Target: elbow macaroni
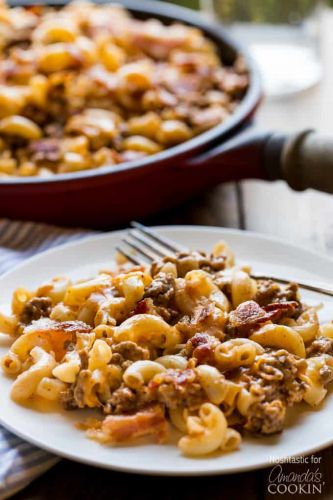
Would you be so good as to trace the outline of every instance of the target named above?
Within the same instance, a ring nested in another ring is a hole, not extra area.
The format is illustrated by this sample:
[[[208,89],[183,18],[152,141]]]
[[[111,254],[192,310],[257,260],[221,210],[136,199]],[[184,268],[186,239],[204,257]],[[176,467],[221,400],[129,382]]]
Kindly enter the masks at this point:
[[[154,376],[158,374],[166,371],[164,366],[157,362],[146,360],[142,360],[134,363],[126,370],[123,376],[124,381],[129,387],[134,389],[138,389],[151,380]]]
[[[115,327],[113,335],[115,340],[119,342],[126,340],[132,341],[138,344],[150,344],[157,347],[168,349],[180,343],[180,334],[177,329],[167,324],[163,319],[158,316],[147,314],[140,314],[132,317],[123,322],[119,327]]]
[[[181,438],[178,444],[180,449],[185,455],[192,456],[199,456],[208,454],[220,448],[225,441],[227,432],[227,421],[222,411],[216,406],[210,403],[205,403],[200,407],[198,416],[188,416],[186,424],[188,434],[184,437]]]
[[[21,402],[27,400],[35,393],[39,383],[44,377],[48,377],[52,374],[52,370],[56,363],[54,357],[41,348],[36,346],[32,349],[30,354],[33,360],[33,364],[30,368],[19,375],[12,385],[11,396],[14,401]]]
[[[214,354],[218,368],[223,371],[241,366],[247,366],[252,365],[257,354],[261,354],[265,351],[262,346],[252,340],[247,339],[237,338],[222,343],[215,348]]]
[[[311,406],[316,407],[320,405],[327,394],[327,390],[321,378],[321,370],[326,369],[330,374],[330,381],[333,377],[333,360],[331,356],[322,355],[306,360],[307,366],[306,370],[302,378],[305,384],[306,388],[304,396],[304,400]]]
[[[0,43],[2,50],[0,73],[4,75],[0,87],[0,139],[4,153],[0,159],[0,174],[7,176],[38,176],[59,174],[112,165],[143,157],[184,142],[224,121],[239,104],[247,90],[249,82],[248,73],[243,61],[236,56],[227,66],[218,56],[216,46],[202,31],[180,24],[165,25],[156,20],[132,18],[131,13],[117,5],[75,1],[61,7],[40,6],[34,10],[23,7],[12,8],[4,3],[0,4],[0,19],[4,20]],[[191,81],[192,89],[184,100],[179,92],[185,78]],[[222,71],[227,75],[226,83],[219,78]],[[20,148],[13,146],[13,138],[20,141]],[[171,75],[174,83],[164,88]],[[24,57],[19,56],[23,39]],[[207,66],[208,73],[199,70]],[[52,133],[55,124],[58,134]]]
[[[265,325],[256,332],[251,335],[250,339],[263,346],[269,346],[279,348],[283,348],[296,355],[303,358],[305,357],[305,348],[303,338],[295,329],[281,325],[272,325]]]
[[[319,325],[317,310],[301,303],[297,290],[279,288],[278,284],[267,284],[272,302],[266,305],[265,284],[251,278],[247,267],[236,268],[232,251],[222,242],[208,255],[201,252],[184,253],[148,267],[133,267],[123,261],[92,278],[75,282],[66,277],[57,277],[32,290],[21,287],[13,293],[11,314],[0,314],[0,330],[13,338],[12,345],[0,362],[0,366],[5,375],[13,378],[11,398],[19,404],[37,398],[63,404],[65,408],[98,409],[107,415],[107,425],[89,433],[90,437],[98,435],[103,443],[116,442],[115,435],[133,437],[152,433],[165,432],[167,418],[182,435],[178,443],[180,451],[188,457],[237,450],[242,442],[236,425],[250,432],[268,434],[282,430],[287,408],[303,400],[313,407],[317,408],[328,394],[327,385],[333,378],[333,323]],[[63,31],[55,23],[49,30],[45,26],[38,35],[44,40],[56,41],[51,45],[71,43],[72,29],[64,24]],[[124,79],[139,87],[150,84],[141,73],[141,66],[124,73]],[[133,128],[151,134],[151,125],[157,117],[151,116],[133,124]],[[105,65],[117,67],[109,52],[104,52]],[[112,131],[107,119],[101,126]]]

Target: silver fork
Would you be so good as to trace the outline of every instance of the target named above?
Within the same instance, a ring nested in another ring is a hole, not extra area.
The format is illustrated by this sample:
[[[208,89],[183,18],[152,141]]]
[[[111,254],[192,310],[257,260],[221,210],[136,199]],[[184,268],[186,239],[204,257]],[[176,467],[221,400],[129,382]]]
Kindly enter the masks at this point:
[[[129,230],[128,235],[122,238],[122,241],[129,249],[118,246],[115,249],[128,260],[136,265],[146,265],[167,256],[171,256],[181,252],[190,252],[191,250],[185,246],[175,242],[167,237],[159,235],[156,231],[136,221],[132,221],[129,225],[133,228]],[[297,280],[299,287],[333,297],[333,288],[328,285],[314,282],[306,282]],[[258,279],[272,280],[282,284],[288,284],[292,280],[288,280],[275,276],[252,273],[251,277]]]

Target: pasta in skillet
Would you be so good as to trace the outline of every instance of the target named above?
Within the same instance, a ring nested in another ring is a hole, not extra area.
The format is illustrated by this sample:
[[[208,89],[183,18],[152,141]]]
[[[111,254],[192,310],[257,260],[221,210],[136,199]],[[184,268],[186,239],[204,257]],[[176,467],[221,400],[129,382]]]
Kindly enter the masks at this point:
[[[49,176],[114,165],[148,156],[182,143],[223,122],[234,112],[247,92],[249,77],[244,59],[235,55],[235,60],[223,62],[214,43],[199,29],[177,22],[167,25],[156,19],[135,19],[122,5],[105,3],[100,4],[81,0],[56,8],[40,5],[10,7],[0,0],[0,177],[17,176]]]
[[[269,280],[253,279],[247,268],[236,268],[233,252],[221,241],[209,255],[202,252],[179,253],[145,267],[123,262],[93,278],[74,282],[65,277],[57,277],[33,290],[18,288],[13,294],[11,315],[0,314],[0,330],[14,340],[8,352],[1,360],[1,367],[6,375],[13,378],[11,398],[18,403],[36,399],[55,401],[68,409],[96,408],[103,418],[81,424],[89,437],[105,444],[129,443],[138,437],[149,437],[161,442],[166,441],[170,424],[183,434],[178,443],[180,451],[187,456],[200,456],[215,452],[229,452],[239,448],[244,433],[271,434],[283,431],[288,408],[303,401],[315,408],[319,406],[327,394],[327,386],[333,378],[333,324],[319,325],[316,309],[303,304],[296,283],[282,286]]]

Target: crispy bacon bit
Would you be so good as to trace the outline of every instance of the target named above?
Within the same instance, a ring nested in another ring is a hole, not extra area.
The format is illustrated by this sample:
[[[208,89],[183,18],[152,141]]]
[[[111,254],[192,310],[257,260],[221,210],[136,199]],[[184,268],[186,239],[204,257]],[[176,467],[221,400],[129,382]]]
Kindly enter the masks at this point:
[[[195,349],[193,353],[193,357],[196,359],[199,364],[209,364],[213,363],[214,359],[214,351],[212,347],[212,345],[207,343],[200,346]]]
[[[205,364],[203,363],[214,364],[214,350],[216,346],[219,342],[217,338],[211,335],[204,333],[196,333],[192,338],[188,340],[182,353],[184,355],[188,358],[192,357],[196,359],[199,364]]]
[[[205,332],[220,339],[225,338],[224,329],[226,322],[226,315],[217,309],[214,304],[207,301],[200,304],[194,308],[190,315],[186,315],[177,323],[177,327],[181,333],[182,333],[188,338],[194,336],[196,333]]]
[[[149,299],[143,299],[137,303],[135,308],[134,309],[132,315],[142,314],[146,314],[150,313],[150,303]]]
[[[235,310],[230,313],[229,319],[229,323],[232,328],[243,329],[248,329],[253,327],[263,322],[267,321],[267,316],[264,309],[263,309],[254,301],[247,301],[240,304]]]
[[[269,319],[274,322],[280,320],[282,316],[292,316],[296,311],[299,307],[299,304],[295,301],[288,301],[284,302],[278,302],[269,304],[263,307],[266,312]]]
[[[181,29],[171,28],[172,32],[172,36],[170,36],[171,31],[168,33],[163,25],[155,21],[151,21],[142,28],[138,25],[137,28],[133,24],[133,34],[132,34],[134,46],[139,48],[154,58],[161,59],[167,57],[171,50],[181,47],[185,44],[186,40],[185,34]]]
[[[252,330],[258,327],[263,323],[270,321],[276,322],[281,319],[282,316],[292,316],[297,311],[299,304],[295,301],[271,303],[261,308],[258,303],[254,301],[246,301],[239,305],[235,310],[230,313],[229,322],[229,326],[233,329],[237,329],[239,334],[247,335]]]
[[[101,86],[106,88],[109,92],[115,91],[117,86],[117,80],[114,74],[111,73],[101,66],[95,66],[93,67],[87,71],[88,74],[96,84],[101,85]]]
[[[179,316],[179,312],[172,307],[167,307],[160,305],[156,304],[154,300],[150,298],[145,298],[138,302],[133,310],[129,315],[130,316],[141,314],[148,314],[160,316],[167,322],[170,324],[174,324],[177,320]]]
[[[78,333],[88,333],[92,331],[91,327],[85,323],[81,321],[76,321],[58,322],[48,319],[41,319],[34,322],[25,329],[25,332],[33,330],[48,331],[58,331]]]
[[[202,333],[198,333],[194,335],[188,342],[194,349],[204,344],[205,344],[209,343],[210,337],[208,334]]]
[[[168,428],[167,423],[162,406],[158,404],[154,404],[143,409],[132,415],[112,415],[105,418],[102,425],[102,430],[107,442],[114,443],[120,443],[137,438],[150,435],[155,436],[158,442],[162,442],[166,440]]]
[[[61,155],[60,140],[53,138],[45,138],[40,140],[32,142],[29,147],[32,154],[32,159],[37,162],[57,162],[61,159]]]
[[[80,321],[57,322],[46,318],[42,318],[32,323],[24,329],[23,333],[34,336],[35,338],[35,344],[43,347],[49,346],[54,353],[57,361],[61,360],[65,354],[68,345],[76,340],[76,333],[89,333],[92,331],[91,327]]]

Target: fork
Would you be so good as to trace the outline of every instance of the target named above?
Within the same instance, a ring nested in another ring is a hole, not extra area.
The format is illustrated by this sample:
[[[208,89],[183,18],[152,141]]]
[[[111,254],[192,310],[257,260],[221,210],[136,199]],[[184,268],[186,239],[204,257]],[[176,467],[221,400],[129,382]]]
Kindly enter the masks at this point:
[[[152,229],[136,221],[132,221],[129,225],[133,228],[129,230],[128,235],[122,238],[122,241],[129,249],[118,246],[116,246],[116,250],[124,257],[135,265],[146,265],[167,256],[174,255],[180,252],[191,252],[189,248],[174,241],[164,236],[162,236]],[[333,297],[333,288],[328,285],[314,282],[302,281],[298,281],[298,285],[302,288]],[[272,280],[282,284],[287,284],[291,281],[276,276],[251,273],[251,277],[255,279]]]

